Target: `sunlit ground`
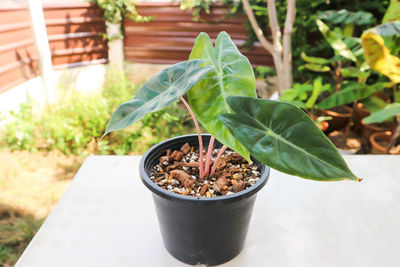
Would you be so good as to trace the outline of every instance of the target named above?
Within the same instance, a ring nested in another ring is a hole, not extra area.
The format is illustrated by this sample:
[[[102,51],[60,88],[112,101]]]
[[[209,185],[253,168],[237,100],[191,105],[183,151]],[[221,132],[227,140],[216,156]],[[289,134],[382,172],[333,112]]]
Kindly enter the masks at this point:
[[[0,266],[5,266],[14,264],[40,226],[44,219],[50,212],[69,185],[75,173],[78,169],[83,159],[79,156],[67,156],[57,151],[45,152],[36,152],[18,151],[14,152],[0,151]]]

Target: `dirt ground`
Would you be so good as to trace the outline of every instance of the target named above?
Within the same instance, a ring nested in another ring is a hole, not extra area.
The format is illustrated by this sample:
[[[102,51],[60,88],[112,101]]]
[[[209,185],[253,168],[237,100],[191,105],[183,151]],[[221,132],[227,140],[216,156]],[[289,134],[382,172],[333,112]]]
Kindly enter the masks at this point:
[[[64,193],[84,159],[84,156],[68,156],[56,151],[49,152],[5,151],[0,151],[0,266],[12,266],[26,247],[44,220]]]
[[[0,154],[0,203],[5,204],[30,213],[36,218],[46,217],[63,194],[67,188],[81,164],[82,160],[79,156],[67,156],[57,151],[47,152],[37,152],[17,151],[13,152],[3,151]]]

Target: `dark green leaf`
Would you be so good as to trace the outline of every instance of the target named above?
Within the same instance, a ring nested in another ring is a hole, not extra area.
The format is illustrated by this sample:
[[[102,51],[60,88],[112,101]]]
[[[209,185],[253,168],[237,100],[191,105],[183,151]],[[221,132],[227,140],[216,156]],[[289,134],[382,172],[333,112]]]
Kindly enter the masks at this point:
[[[146,114],[160,110],[172,104],[204,77],[213,68],[210,66],[200,68],[200,65],[203,64],[204,60],[189,60],[170,66],[166,68],[146,82],[137,92],[133,98],[129,101],[120,105],[112,115],[105,132],[103,136],[110,132],[126,128],[133,123],[143,118]]]
[[[351,77],[365,79],[369,77],[370,73],[369,71],[365,72],[361,71],[359,68],[353,67],[349,67],[345,68],[342,68],[340,71],[344,78],[345,77]]]
[[[249,153],[246,148],[241,145],[221,122],[217,118],[218,114],[231,112],[226,100],[227,96],[232,95],[238,95],[256,97],[255,82],[254,72],[247,58],[241,54],[226,32],[222,32],[218,35],[214,49],[210,37],[205,33],[201,33],[197,38],[189,59],[205,59],[205,65],[209,65],[213,66],[212,71],[207,74],[206,78],[201,81],[192,88],[188,93],[190,104],[196,116],[201,123],[217,140],[241,154],[245,159],[250,160]]]
[[[275,101],[245,97],[232,96],[227,99],[228,104],[235,113],[233,114],[223,114],[219,116],[220,120],[228,127],[231,132],[251,153],[260,162],[280,171],[305,178],[322,181],[331,181],[347,179],[359,180],[350,170],[336,148],[308,116],[301,110],[290,104]]]
[[[322,19],[327,21],[333,24],[348,24],[363,25],[367,25],[373,23],[375,19],[371,13],[363,11],[353,12],[343,9],[341,10],[330,10],[319,13],[317,17],[318,19]]]
[[[375,123],[379,123],[392,118],[398,114],[400,114],[400,103],[394,103],[386,105],[384,109],[376,112],[374,112],[369,116],[364,119],[364,123],[368,124]]]
[[[353,82],[355,83],[349,83],[345,85],[345,86],[339,93],[333,94],[316,105],[317,108],[322,108],[326,109],[347,104],[351,103],[356,100],[360,100],[366,98],[375,92],[383,90],[388,83],[380,82],[382,83],[376,83],[372,85],[367,85],[363,83],[359,83]]]
[[[385,101],[378,97],[374,96],[371,96],[366,99],[362,101],[364,106],[368,111],[373,112],[378,111],[384,109],[384,108],[387,104]]]

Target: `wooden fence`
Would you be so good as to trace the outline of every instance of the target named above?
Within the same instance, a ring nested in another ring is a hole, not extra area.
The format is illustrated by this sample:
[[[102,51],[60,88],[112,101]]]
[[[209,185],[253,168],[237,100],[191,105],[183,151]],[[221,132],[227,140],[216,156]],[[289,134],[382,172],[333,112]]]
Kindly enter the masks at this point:
[[[34,46],[33,33],[30,24],[30,17],[28,10],[25,8],[1,8],[0,11],[0,93],[20,83],[30,79],[38,75],[37,60],[37,54]]]
[[[245,41],[247,35],[244,27],[245,17],[241,16],[234,18],[226,18],[228,10],[227,7],[220,4],[214,4],[210,14],[202,15],[199,21],[193,21],[193,17],[190,10],[185,11],[181,10],[178,3],[138,3],[137,8],[140,15],[149,16],[155,16],[155,20],[145,23],[137,23],[127,19],[124,22],[125,35],[124,44],[124,51],[125,59],[145,63],[174,63],[188,59],[192,47],[199,32],[207,32],[214,41],[219,32],[224,31],[229,33],[235,44],[240,48]],[[241,50],[249,59],[254,66],[263,65],[273,66],[272,58],[263,48],[257,42],[251,51]]]
[[[62,68],[84,64],[103,63],[107,62],[108,58],[108,52],[107,43],[98,33],[105,32],[105,26],[102,12],[97,6],[87,3],[69,3],[67,4],[48,4],[44,6],[44,13],[50,47],[52,54],[53,65],[57,68]],[[27,6],[22,6],[17,8],[0,8],[0,93],[1,93],[12,87],[39,75],[38,69],[36,48],[35,47],[29,12]]]
[[[246,32],[244,27],[245,17],[227,18],[227,7],[216,3],[212,8],[211,14],[202,15],[200,21],[193,21],[191,11],[182,11],[177,3],[139,3],[137,7],[139,14],[147,16],[155,16],[155,20],[147,23],[136,23],[130,20],[124,20],[123,24],[125,32],[124,47],[125,59],[140,63],[165,63],[169,64],[188,59],[194,41],[199,32],[207,32],[214,41],[220,31],[228,32],[237,46],[241,47],[246,39]],[[102,12],[97,6],[87,3],[64,3],[60,4],[44,4],[44,13],[53,64],[56,68],[62,68],[86,64],[101,63],[108,63],[108,51],[107,42],[98,34],[106,31]],[[37,57],[31,25],[29,12],[26,6],[15,8],[0,7],[0,93],[14,86],[39,75]],[[273,66],[272,57],[257,42],[251,51],[241,50],[249,59],[254,66],[263,65]]]

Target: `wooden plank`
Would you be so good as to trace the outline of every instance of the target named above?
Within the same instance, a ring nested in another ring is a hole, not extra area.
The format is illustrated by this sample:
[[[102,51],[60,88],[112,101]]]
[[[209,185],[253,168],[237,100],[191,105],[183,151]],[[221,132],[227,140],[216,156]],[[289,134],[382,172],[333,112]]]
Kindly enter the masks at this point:
[[[77,62],[83,62],[101,59],[107,59],[108,57],[108,52],[106,51],[102,51],[98,52],[89,53],[75,54],[71,54],[59,56],[58,55],[54,55],[52,59],[53,59],[53,63],[54,65],[65,64],[69,64]]]
[[[102,10],[95,5],[88,3],[56,3],[54,4],[45,4],[44,8],[48,37],[52,53],[53,53],[52,60],[54,65],[58,65],[70,67],[74,66],[82,61],[86,64],[90,64],[90,61],[103,63],[108,61],[107,42],[98,34],[106,31]],[[38,75],[37,58],[36,50],[33,44],[33,33],[31,29],[28,9],[26,5],[22,5],[19,7],[8,8],[0,7],[0,93],[16,85]]]
[[[88,18],[90,17],[103,18],[103,11],[95,6],[89,8],[85,7],[74,8],[56,9],[50,9],[45,7],[44,9],[45,17],[46,20],[50,19],[67,18]]]
[[[26,64],[22,64],[18,66],[13,68],[9,68],[9,70],[2,72],[0,72],[0,93],[4,92],[9,89],[19,84],[35,77],[39,74],[38,73],[37,68],[38,70],[37,60],[33,60]]]
[[[98,46],[103,46],[106,50],[107,48],[107,44],[106,44],[101,36],[93,36],[95,37],[77,38],[72,38],[56,39],[50,40],[50,47],[51,51],[60,50],[70,49],[75,48],[91,47]]]
[[[14,62],[18,62],[25,58],[36,58],[36,51],[35,47],[33,43],[32,43],[25,46],[23,46],[13,49],[9,50],[5,50],[1,52],[0,53],[0,66],[4,66],[10,64]]]
[[[29,13],[28,9],[5,10],[1,9],[0,9],[0,25],[13,24],[14,24],[17,22],[29,22]],[[12,20],[9,19],[12,18]]]
[[[47,28],[47,32],[49,36],[59,34],[74,32],[90,32],[105,33],[105,28],[104,23],[92,23],[88,24],[82,23],[84,24],[73,24],[53,25],[48,25]]]
[[[151,15],[155,17],[153,21],[146,23],[137,23],[128,19],[124,20],[125,37],[124,44],[125,58],[135,62],[158,63],[174,63],[188,58],[196,37],[201,32],[206,32],[210,37],[214,43],[217,36],[221,31],[226,31],[231,37],[234,43],[241,49],[247,37],[246,29],[244,28],[245,16],[238,16],[234,18],[227,18],[226,15],[228,10],[226,6],[218,4],[212,7],[210,14],[202,14],[200,21],[193,21],[193,17],[190,10],[181,10],[178,3],[141,3],[136,6],[140,15]],[[263,65],[273,66],[272,56],[258,43],[256,43],[251,51],[240,49],[242,53],[248,57],[250,61],[254,66]]]

